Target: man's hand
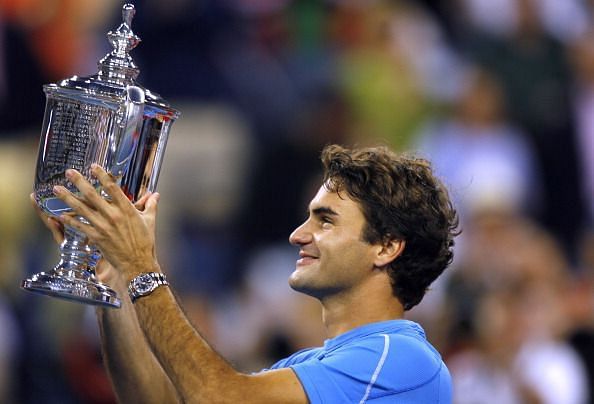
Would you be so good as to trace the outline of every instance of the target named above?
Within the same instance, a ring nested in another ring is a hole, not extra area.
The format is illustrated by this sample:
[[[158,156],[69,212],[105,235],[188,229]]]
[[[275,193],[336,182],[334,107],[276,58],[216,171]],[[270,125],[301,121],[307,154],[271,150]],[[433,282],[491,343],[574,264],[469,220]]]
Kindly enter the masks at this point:
[[[63,243],[64,237],[64,227],[60,221],[55,217],[51,216],[42,210],[37,203],[35,199],[34,193],[30,193],[30,200],[36,212],[44,224],[50,231],[54,240],[59,244]]]
[[[48,214],[40,208],[35,199],[34,193],[30,193],[30,201],[37,214],[46,227],[50,230],[53,238],[57,244],[61,244],[64,239],[64,225],[54,216]],[[119,275],[110,263],[102,257],[99,261],[96,268],[96,275],[100,282],[110,285],[115,284]],[[136,208],[141,211],[145,209],[145,204],[151,195],[147,194],[134,204]]]
[[[93,165],[91,169],[92,174],[99,182],[112,201],[107,201],[99,195],[94,187],[76,170],[67,170],[66,176],[80,192],[77,197],[64,187],[57,185],[54,189],[55,195],[72,208],[76,215],[84,217],[90,224],[83,223],[75,217],[70,215],[63,215],[58,218],[61,224],[70,226],[85,233],[91,242],[98,247],[102,254],[124,277],[127,282],[140,272],[158,271],[158,266],[155,250],[155,224],[159,195],[155,193],[144,197],[134,205],[128,199],[120,188],[106,171],[97,165]]]

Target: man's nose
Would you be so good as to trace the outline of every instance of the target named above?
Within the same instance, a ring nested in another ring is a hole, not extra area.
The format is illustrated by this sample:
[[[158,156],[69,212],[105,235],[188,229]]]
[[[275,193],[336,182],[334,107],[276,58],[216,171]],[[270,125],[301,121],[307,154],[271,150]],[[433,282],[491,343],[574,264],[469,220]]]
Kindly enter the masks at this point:
[[[298,227],[290,234],[289,238],[289,242],[293,245],[302,245],[307,244],[311,241],[312,237],[311,233],[307,228],[307,221]]]

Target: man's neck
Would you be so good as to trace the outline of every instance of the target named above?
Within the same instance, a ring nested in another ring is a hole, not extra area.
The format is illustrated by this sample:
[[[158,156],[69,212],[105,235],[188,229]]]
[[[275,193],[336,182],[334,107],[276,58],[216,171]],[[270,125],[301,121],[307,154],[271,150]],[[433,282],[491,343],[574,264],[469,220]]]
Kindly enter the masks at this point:
[[[323,307],[322,316],[329,338],[333,338],[350,330],[366,324],[396,319],[404,317],[404,310],[402,304],[392,293],[391,285],[379,276],[359,287],[320,299]]]

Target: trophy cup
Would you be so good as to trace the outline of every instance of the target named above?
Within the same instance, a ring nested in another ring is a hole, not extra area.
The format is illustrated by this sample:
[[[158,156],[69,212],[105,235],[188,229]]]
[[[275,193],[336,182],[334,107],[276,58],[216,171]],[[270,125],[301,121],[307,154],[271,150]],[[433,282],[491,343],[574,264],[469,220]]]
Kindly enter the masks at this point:
[[[37,204],[50,215],[58,215],[73,211],[53,194],[53,185],[63,185],[75,194],[79,191],[65,178],[65,172],[69,167],[78,170],[105,197],[97,180],[90,176],[91,164],[96,163],[102,166],[111,174],[128,198],[133,202],[155,189],[170,129],[179,113],[158,95],[138,85],[135,80],[139,72],[128,52],[141,40],[131,31],[131,21],[135,12],[134,5],[124,4],[122,14],[124,22],[115,30],[106,35],[114,49],[98,62],[98,73],[88,77],[73,76],[56,84],[47,84],[42,87],[47,96],[34,183],[34,193]],[[60,262],[48,272],[38,273],[23,281],[21,286],[26,290],[88,304],[119,308],[121,303],[115,291],[96,279],[95,269],[101,253],[89,243],[84,233],[67,226],[64,234],[65,238],[60,247]],[[81,216],[77,220],[86,221]]]

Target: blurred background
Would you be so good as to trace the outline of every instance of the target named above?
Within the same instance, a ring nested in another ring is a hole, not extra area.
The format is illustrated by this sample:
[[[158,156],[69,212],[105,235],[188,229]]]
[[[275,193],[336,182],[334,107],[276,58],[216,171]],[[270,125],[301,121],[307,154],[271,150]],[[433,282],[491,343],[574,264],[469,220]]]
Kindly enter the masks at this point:
[[[321,344],[325,338],[317,302],[290,291],[286,283],[298,253],[287,241],[289,233],[304,219],[306,205],[320,184],[319,154],[324,144],[367,145],[382,144],[431,159],[437,173],[449,187],[462,219],[463,234],[458,238],[455,261],[407,318],[419,321],[448,364],[455,383],[455,403],[589,403],[594,395],[594,4],[591,0],[168,0],[137,1],[133,30],[143,41],[131,54],[141,70],[138,82],[161,95],[183,113],[171,133],[160,181],[159,249],[161,261],[192,320],[217,350],[242,370],[255,371],[300,348]],[[104,34],[120,25],[122,1],[111,0],[0,0],[0,343],[0,403],[114,404],[115,400],[101,363],[94,309],[21,291],[18,283],[27,276],[51,268],[57,261],[59,251],[29,205],[45,98],[41,86],[74,75],[95,75],[97,61],[110,50]]]

